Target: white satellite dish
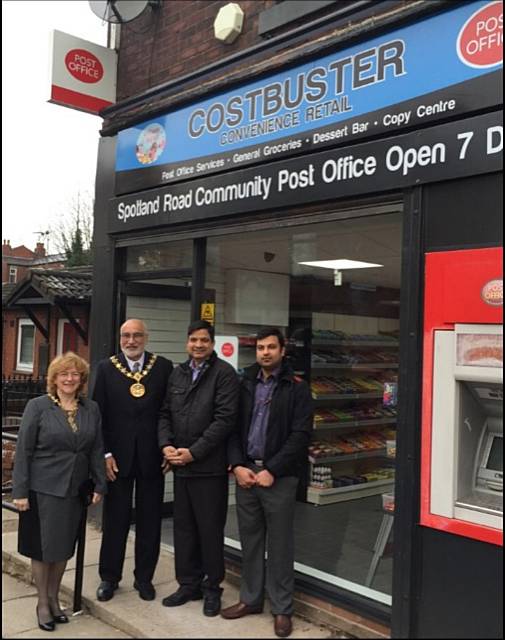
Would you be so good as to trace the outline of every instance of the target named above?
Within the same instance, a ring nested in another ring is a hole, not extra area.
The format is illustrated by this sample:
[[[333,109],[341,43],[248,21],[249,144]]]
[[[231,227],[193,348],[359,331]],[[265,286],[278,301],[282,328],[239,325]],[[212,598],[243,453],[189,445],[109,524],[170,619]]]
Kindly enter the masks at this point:
[[[149,0],[89,0],[90,7],[94,14],[103,20],[110,23],[121,24],[131,21],[138,17],[146,8],[150,4]]]

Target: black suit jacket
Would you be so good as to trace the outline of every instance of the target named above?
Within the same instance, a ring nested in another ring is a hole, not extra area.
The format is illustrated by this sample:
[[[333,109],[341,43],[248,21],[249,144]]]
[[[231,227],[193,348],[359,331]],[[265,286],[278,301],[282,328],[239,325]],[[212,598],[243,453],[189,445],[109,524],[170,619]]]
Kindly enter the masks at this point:
[[[98,403],[102,416],[103,439],[105,452],[111,452],[117,463],[120,477],[128,477],[132,472],[136,454],[137,462],[142,476],[151,476],[161,474],[162,455],[158,444],[157,431],[158,413],[165,395],[168,380],[173,368],[172,362],[159,355],[151,369],[141,382],[146,388],[146,394],[139,398],[133,397],[128,390],[135,380],[127,377],[116,368],[108,358],[98,363],[92,398]],[[126,359],[122,353],[117,356],[120,363],[129,371]],[[144,367],[149,361],[151,353],[145,351]]]

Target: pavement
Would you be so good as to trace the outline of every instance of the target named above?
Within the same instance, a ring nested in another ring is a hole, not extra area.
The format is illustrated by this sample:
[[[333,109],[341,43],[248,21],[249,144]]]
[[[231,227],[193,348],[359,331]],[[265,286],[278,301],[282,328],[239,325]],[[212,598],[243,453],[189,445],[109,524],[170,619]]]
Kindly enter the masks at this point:
[[[133,587],[133,568],[134,534],[130,534],[127,545],[123,579],[112,600],[98,603],[95,594],[98,583],[98,557],[101,533],[92,523],[88,522],[84,558],[84,574],[82,590],[82,613],[72,615],[75,574],[75,556],[68,562],[60,592],[61,603],[70,619],[69,624],[59,624],[53,633],[54,637],[73,638],[274,638],[273,620],[267,603],[264,613],[230,621],[220,617],[205,617],[202,612],[202,601],[193,601],[175,609],[161,606],[161,599],[176,590],[173,552],[163,547],[153,581],[157,593],[156,600],[148,602],[141,600]],[[17,514],[2,508],[2,576],[3,588],[2,611],[2,638],[33,638],[46,637],[47,633],[38,628],[35,612],[36,591],[31,582],[30,560],[17,552]],[[332,638],[377,637],[359,634],[349,634],[333,626],[313,623],[301,616],[294,615],[292,638]],[[239,601],[239,585],[227,580],[224,584],[222,603],[223,608]]]

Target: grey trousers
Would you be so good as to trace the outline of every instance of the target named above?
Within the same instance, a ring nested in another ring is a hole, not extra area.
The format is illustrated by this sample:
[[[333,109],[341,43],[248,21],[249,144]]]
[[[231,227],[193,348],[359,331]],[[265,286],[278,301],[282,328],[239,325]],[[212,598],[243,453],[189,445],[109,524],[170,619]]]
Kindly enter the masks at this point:
[[[253,487],[245,490],[237,484],[236,497],[240,538],[242,547],[242,576],[240,594],[241,602],[253,606],[263,606],[265,585],[271,604],[271,612],[275,615],[282,614],[290,616],[293,612],[294,569],[294,514],[298,478],[294,477],[277,478],[270,488]],[[267,559],[265,567],[265,547],[267,551]],[[259,470],[253,467],[254,472]]]

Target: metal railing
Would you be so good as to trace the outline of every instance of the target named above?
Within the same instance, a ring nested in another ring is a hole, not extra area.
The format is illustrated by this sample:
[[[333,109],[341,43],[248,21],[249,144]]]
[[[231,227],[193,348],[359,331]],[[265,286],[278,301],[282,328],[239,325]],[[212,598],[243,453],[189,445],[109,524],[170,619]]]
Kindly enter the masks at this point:
[[[82,612],[82,589],[83,579],[84,557],[86,535],[87,507],[85,505],[79,527],[77,542],[76,563],[76,567],[74,585],[73,616]],[[2,508],[19,514],[18,509],[10,502],[4,499],[4,494],[12,492],[12,487],[2,486]],[[2,431],[2,444],[4,440],[13,442],[17,442],[18,437],[17,433],[9,433]]]
[[[16,375],[7,377],[2,376],[2,418],[13,417],[19,417],[22,415],[27,402],[31,399],[45,393],[46,387],[46,382],[45,378],[33,378],[29,376]]]

